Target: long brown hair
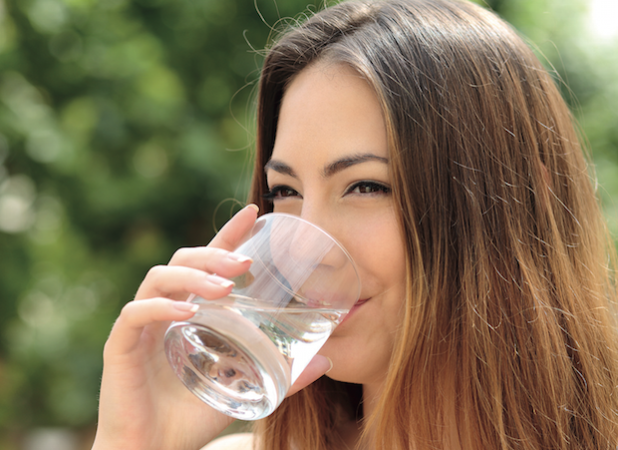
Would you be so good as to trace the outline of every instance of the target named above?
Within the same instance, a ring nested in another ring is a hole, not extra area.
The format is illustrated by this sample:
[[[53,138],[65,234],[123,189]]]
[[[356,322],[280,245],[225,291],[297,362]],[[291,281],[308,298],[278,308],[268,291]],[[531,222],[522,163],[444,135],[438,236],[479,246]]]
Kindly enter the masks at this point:
[[[515,31],[493,14],[471,3],[443,0],[386,0],[382,1],[350,1],[325,9],[283,36],[269,50],[262,73],[259,92],[257,154],[251,197],[265,212],[271,206],[261,199],[267,188],[263,168],[273,149],[280,103],[286,87],[294,75],[317,60],[328,59],[354,68],[375,89],[383,109],[388,134],[394,199],[398,203],[408,260],[407,295],[400,334],[380,402],[373,416],[362,419],[373,429],[371,445],[378,449],[440,449],[456,442],[466,449],[615,449],[618,443],[618,339],[613,309],[616,293],[610,264],[613,254],[591,181],[592,175],[569,112],[551,77]],[[325,377],[289,399],[259,426],[261,450],[315,450],[336,447],[336,428],[343,414],[355,415],[354,387]]]

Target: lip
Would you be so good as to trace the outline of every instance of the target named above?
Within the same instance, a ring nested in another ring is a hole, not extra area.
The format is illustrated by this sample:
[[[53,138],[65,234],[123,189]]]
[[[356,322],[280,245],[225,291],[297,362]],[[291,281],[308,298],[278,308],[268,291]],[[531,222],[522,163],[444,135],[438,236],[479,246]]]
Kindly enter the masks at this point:
[[[309,307],[316,308],[322,307],[327,308],[331,307],[335,308],[347,301],[348,301],[349,297],[346,293],[330,292],[325,292],[314,289],[310,289],[312,290],[300,291],[299,294],[302,303],[306,303]]]
[[[370,300],[370,298],[365,298],[367,299],[362,299],[358,300],[345,316],[341,322],[340,321],[340,325],[347,321],[360,307]]]

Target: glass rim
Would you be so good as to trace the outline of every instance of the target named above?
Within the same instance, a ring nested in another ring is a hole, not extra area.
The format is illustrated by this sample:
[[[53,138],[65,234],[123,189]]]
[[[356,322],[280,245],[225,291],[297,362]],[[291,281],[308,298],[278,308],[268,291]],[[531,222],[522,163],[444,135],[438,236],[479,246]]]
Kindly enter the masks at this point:
[[[319,226],[305,219],[295,215],[287,213],[275,212],[269,212],[261,215],[256,219],[256,225],[259,221],[266,220],[272,217],[277,217],[288,218],[299,221],[312,227],[333,241],[346,257],[351,264],[351,266],[358,281],[357,297],[357,301],[360,299],[361,287],[362,289],[360,276],[355,261],[347,250],[336,238]]]

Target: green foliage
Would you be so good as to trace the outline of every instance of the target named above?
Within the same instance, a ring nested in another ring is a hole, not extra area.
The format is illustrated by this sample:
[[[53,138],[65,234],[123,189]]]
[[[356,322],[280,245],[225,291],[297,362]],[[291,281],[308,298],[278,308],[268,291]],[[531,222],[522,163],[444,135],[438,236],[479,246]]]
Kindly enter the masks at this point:
[[[256,0],[239,0],[0,0],[0,437],[35,426],[84,426],[95,422],[103,343],[122,305],[129,301],[150,265],[165,263],[178,247],[208,243],[216,226],[228,219],[236,201],[244,202],[253,136],[251,129],[252,94],[261,60],[260,51],[280,17],[292,17],[306,8],[308,0]],[[603,197],[614,231],[618,231],[617,209],[612,201],[618,192],[618,55],[615,34],[601,39],[587,26],[587,3],[576,0],[493,0],[490,5],[528,36],[574,92],[564,91],[594,150]]]
[[[213,217],[218,206],[224,203],[216,217],[218,227],[229,217],[235,204],[245,200],[252,134],[248,114],[260,62],[260,54],[252,49],[265,47],[270,31],[256,11],[252,0],[0,0],[0,435],[35,426],[84,426],[95,421],[103,344],[122,305],[129,301],[150,266],[166,263],[176,248],[207,243],[214,233]],[[303,10],[306,2],[287,2],[277,10],[275,2],[257,2],[268,24]]]

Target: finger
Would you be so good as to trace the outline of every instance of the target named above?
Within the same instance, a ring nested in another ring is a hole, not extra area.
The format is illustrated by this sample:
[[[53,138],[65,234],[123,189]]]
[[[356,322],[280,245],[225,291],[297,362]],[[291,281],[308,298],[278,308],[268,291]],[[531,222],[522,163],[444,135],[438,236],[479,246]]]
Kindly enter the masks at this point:
[[[301,390],[328,372],[332,367],[332,363],[330,359],[322,355],[316,355],[310,362],[305,369],[299,376],[288,392],[287,396],[290,396]]]
[[[259,208],[255,204],[250,204],[237,213],[231,220],[227,222],[207,247],[222,248],[231,251],[238,247],[242,239],[251,228],[256,221]]]
[[[233,282],[226,278],[189,267],[179,266],[156,266],[150,269],[139,288],[136,295],[135,300],[140,300],[158,297],[164,297],[170,299],[177,300],[186,299],[189,294],[194,294],[207,299],[214,299],[223,297],[229,294],[234,286]]]
[[[125,305],[113,327],[105,347],[105,352],[106,357],[115,356],[121,356],[131,352],[139,345],[143,330],[148,325],[155,323],[167,321],[179,321],[186,320],[194,316],[199,306],[188,302],[181,302],[160,298],[156,298],[137,302],[130,302]]]
[[[192,248],[183,248],[176,251],[168,264],[170,266],[183,266],[190,267],[211,273],[215,273],[223,277],[232,278],[240,275],[246,272],[249,268],[252,261],[248,256],[231,252],[223,249],[211,247],[194,247]]]

